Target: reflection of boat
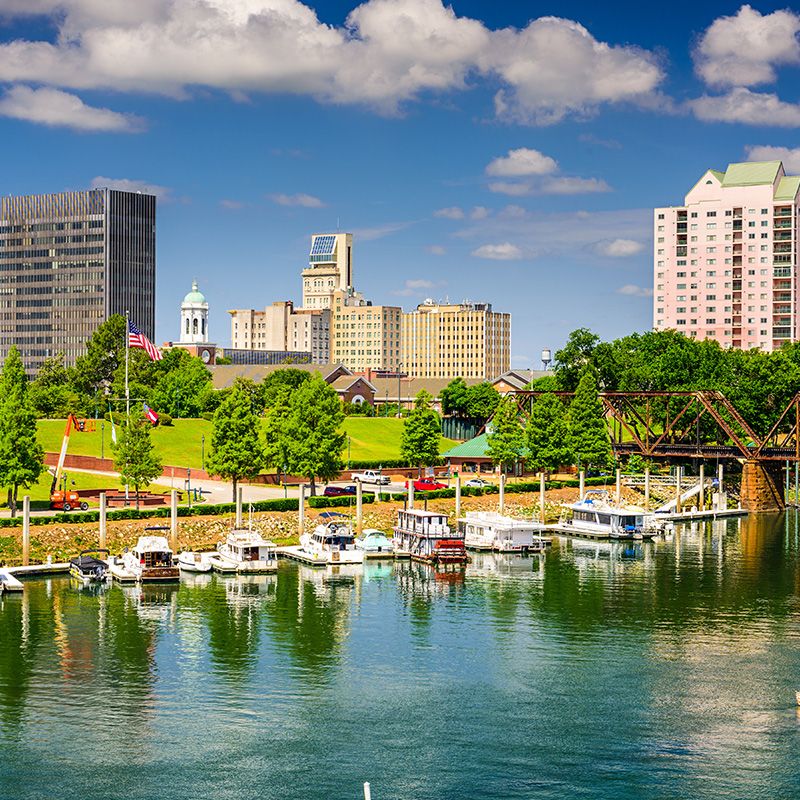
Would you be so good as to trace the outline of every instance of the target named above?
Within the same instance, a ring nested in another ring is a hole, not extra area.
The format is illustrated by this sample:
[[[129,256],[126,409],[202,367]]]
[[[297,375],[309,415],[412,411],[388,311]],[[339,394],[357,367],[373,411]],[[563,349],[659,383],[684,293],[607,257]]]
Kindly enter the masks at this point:
[[[476,553],[472,556],[472,562],[468,569],[468,576],[495,577],[513,577],[517,579],[529,579],[540,580],[544,578],[545,555],[544,551],[531,555],[526,554],[502,553],[484,551]]]
[[[583,536],[591,538],[622,539],[636,539],[651,538],[655,535],[654,531],[645,529],[645,512],[638,507],[612,504],[607,490],[588,490],[583,498],[572,504],[566,505],[566,509],[571,512],[570,518],[562,520],[557,526],[558,530],[577,536]]]
[[[324,512],[319,516],[326,521],[322,524],[318,525],[312,533],[305,533],[300,536],[300,544],[303,551],[316,558],[324,560],[329,564],[359,564],[364,562],[364,552],[356,549],[355,538],[351,528],[344,515],[333,512]]]
[[[140,536],[137,543],[131,550],[124,553],[122,557],[123,568],[132,575],[135,580],[139,582],[170,581],[179,580],[179,570],[173,560],[173,553],[165,536]]]
[[[138,586],[122,586],[122,592],[126,599],[135,609],[138,616],[143,619],[153,621],[166,621],[177,608],[177,594],[179,587],[177,583],[170,584],[163,582],[159,584],[153,584]]]
[[[109,580],[110,569],[108,561],[109,549],[92,549],[82,551],[79,555],[70,559],[70,575],[74,578],[83,583],[103,582]],[[96,556],[102,553],[106,555],[105,559]]]
[[[262,573],[273,572],[277,570],[277,559],[276,546],[272,541],[263,539],[259,532],[249,529],[236,529],[229,533],[225,541],[217,545],[217,554],[222,561],[227,562],[235,567],[236,572],[243,573]]]
[[[356,548],[364,552],[365,558],[377,558],[392,557],[394,553],[394,542],[386,536],[383,531],[375,529],[365,529],[362,535],[355,540],[355,544]]]
[[[470,549],[514,553],[539,552],[545,549],[545,542],[541,535],[545,528],[542,524],[532,520],[520,520],[492,511],[468,511],[464,517],[458,520],[458,529],[465,534],[465,546]]]
[[[398,521],[394,531],[395,552],[409,556],[415,560],[442,565],[447,564],[459,565],[468,563],[469,559],[465,548],[463,531],[452,531],[447,524],[447,516],[441,513],[419,509],[407,509],[398,511]]]
[[[201,552],[182,551],[177,558],[177,563],[180,570],[186,572],[211,572],[212,565],[209,557],[211,553]]]

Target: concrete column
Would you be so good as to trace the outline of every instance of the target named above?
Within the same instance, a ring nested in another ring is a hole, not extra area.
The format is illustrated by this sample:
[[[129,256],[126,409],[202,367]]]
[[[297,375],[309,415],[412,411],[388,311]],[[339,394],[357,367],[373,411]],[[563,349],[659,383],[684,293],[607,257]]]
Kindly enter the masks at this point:
[[[580,486],[579,493],[580,491],[580,501],[582,501],[584,497],[585,493],[585,479],[586,475],[584,470],[581,470],[579,474]]]
[[[789,501],[790,465],[788,458],[785,464],[785,478],[784,499],[784,503]]]
[[[540,483],[540,522],[544,524],[545,520],[545,475],[544,471],[539,473]]]
[[[361,481],[356,481],[357,495],[357,527],[356,531],[359,536],[362,534],[363,526],[363,485]]]
[[[455,509],[455,515],[458,520],[461,514],[461,474],[457,472],[456,477],[456,486]]]
[[[299,500],[298,509],[299,513],[298,518],[299,534],[302,535],[304,531],[305,515],[305,484],[301,483],[299,487]]]
[[[100,525],[99,532],[99,549],[106,549],[107,545],[107,537],[106,492],[100,492],[100,502],[99,521]]]
[[[675,513],[681,513],[682,506],[681,505],[682,479],[683,467],[677,467],[676,474],[676,500]]]
[[[22,538],[23,558],[23,566],[28,566],[30,563],[30,497],[26,494],[23,499],[23,534]]]
[[[617,467],[616,474],[616,496],[615,501],[617,505],[621,505],[621,469]]]
[[[413,510],[414,506],[414,487],[413,478],[409,479],[408,498],[408,508]]]
[[[700,482],[700,493],[699,508],[701,512],[705,512],[705,471],[704,464],[705,463],[701,462],[699,470]]]
[[[236,502],[236,510],[235,527],[238,529],[242,527],[242,516],[243,494],[243,487],[237,487]]]
[[[722,495],[724,491],[723,479],[724,475],[724,467],[722,463],[718,467],[718,488],[717,490],[720,495]]]
[[[780,465],[773,462],[761,462],[753,460],[747,460],[743,466],[741,492],[741,507],[749,511],[783,511],[785,507],[781,485],[782,481]]]
[[[500,476],[499,485],[499,512],[501,515],[504,511],[505,480],[506,478],[505,473],[501,472]]]
[[[178,491],[175,489],[171,489],[171,504],[170,527],[170,545],[173,552],[177,553],[178,543],[178,515],[177,511],[178,507]]]
[[[645,471],[645,508],[648,512],[650,509],[650,468],[646,466]]]

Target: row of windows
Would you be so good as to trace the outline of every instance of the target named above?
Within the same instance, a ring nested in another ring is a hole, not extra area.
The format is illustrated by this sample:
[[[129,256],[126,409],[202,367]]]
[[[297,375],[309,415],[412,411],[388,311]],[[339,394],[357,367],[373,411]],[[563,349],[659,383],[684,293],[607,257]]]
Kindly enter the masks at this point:
[[[105,252],[103,247],[79,247],[77,248],[43,249],[35,250],[24,250],[0,251],[0,259],[54,258],[59,258],[73,256],[96,255],[101,255]]]
[[[18,233],[42,232],[90,229],[103,227],[103,220],[90,220],[88,221],[60,222],[52,222],[21,225],[0,225],[0,235]]]

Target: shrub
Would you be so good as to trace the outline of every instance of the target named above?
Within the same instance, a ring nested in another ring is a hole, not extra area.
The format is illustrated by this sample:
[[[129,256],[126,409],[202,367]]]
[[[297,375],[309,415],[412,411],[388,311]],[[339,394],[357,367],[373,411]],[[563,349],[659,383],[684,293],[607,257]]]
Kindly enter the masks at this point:
[[[312,497],[308,498],[308,505],[312,508],[339,507],[346,507],[351,506],[355,507],[356,503],[356,495],[349,496],[327,497]],[[374,503],[375,499],[374,495],[370,493],[362,493],[362,504]]]
[[[173,422],[173,418],[168,414],[164,412],[159,415],[158,424],[164,426],[170,426]]]

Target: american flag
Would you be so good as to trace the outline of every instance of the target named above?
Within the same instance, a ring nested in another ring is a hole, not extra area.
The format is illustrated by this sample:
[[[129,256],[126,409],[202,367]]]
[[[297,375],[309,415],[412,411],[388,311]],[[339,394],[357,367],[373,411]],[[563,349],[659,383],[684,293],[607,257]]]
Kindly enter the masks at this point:
[[[161,360],[163,357],[161,352],[146,338],[135,324],[129,320],[129,326],[128,341],[129,347],[134,347],[143,348],[153,360]]]

